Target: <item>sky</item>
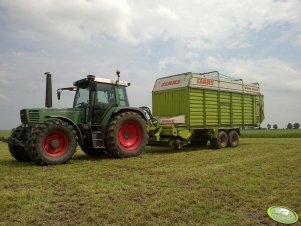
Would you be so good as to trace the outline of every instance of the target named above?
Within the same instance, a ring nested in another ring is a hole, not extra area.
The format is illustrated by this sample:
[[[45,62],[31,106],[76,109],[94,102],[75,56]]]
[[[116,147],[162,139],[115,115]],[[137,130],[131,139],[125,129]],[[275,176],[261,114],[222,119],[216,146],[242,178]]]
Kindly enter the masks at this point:
[[[265,98],[265,119],[261,126],[277,124],[281,129],[289,123],[301,122],[301,0],[226,0],[187,0],[183,1],[177,0],[60,0],[0,0],[0,129],[12,129],[20,124],[19,110],[23,108],[43,107],[45,103],[45,72],[52,72],[54,95],[57,88],[72,86],[73,82],[90,74],[107,78],[116,78],[115,69],[121,70],[121,79],[132,83],[128,91],[131,106],[151,106],[151,93],[155,80],[160,77],[191,71],[199,73],[217,70],[222,74],[237,78],[242,78],[246,83],[259,82],[261,91]],[[72,94],[65,90],[60,101],[53,97],[53,107],[72,107]]]

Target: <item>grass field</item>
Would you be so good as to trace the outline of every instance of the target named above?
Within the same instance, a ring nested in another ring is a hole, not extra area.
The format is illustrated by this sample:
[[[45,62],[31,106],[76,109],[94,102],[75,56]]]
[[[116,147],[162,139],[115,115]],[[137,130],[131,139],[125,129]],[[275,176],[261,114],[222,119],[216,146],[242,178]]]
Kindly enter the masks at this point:
[[[301,154],[301,138],[280,139],[276,138],[242,138],[239,148],[228,148],[218,151],[213,151],[208,148],[175,151],[165,148],[148,148],[140,157],[128,159],[93,158],[87,157],[79,148],[73,159],[65,165],[42,167],[27,163],[16,162],[10,155],[5,144],[0,142],[0,225],[179,225],[279,225],[267,217],[266,209],[273,205],[283,205],[293,209],[301,216],[301,170],[300,166]]]
[[[282,130],[278,129],[280,130],[243,130],[241,131],[242,137],[249,138],[301,138],[301,129],[292,129],[288,130],[284,129]]]

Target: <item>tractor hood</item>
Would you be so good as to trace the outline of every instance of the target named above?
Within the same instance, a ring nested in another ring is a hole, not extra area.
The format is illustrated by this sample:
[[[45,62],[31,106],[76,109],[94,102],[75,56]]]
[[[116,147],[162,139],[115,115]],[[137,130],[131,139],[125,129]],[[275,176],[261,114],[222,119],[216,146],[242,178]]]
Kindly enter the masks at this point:
[[[58,118],[70,120],[77,124],[85,123],[86,119],[85,108],[31,108],[29,109],[22,109],[20,112],[20,116],[22,124],[29,124],[42,123],[50,119],[51,118]]]

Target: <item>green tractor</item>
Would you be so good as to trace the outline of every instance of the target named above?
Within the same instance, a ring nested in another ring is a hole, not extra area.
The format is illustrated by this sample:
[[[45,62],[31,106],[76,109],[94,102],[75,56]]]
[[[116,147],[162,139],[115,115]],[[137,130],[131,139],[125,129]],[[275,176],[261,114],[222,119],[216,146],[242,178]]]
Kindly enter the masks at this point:
[[[126,88],[131,84],[119,80],[120,72],[117,71],[118,80],[100,78],[90,75],[83,79],[73,82],[74,87],[61,88],[57,90],[57,96],[59,100],[62,90],[75,91],[73,106],[72,108],[52,108],[51,74],[46,71],[46,95],[45,108],[37,108],[21,109],[20,114],[22,125],[13,130],[11,136],[7,139],[1,138],[0,140],[8,143],[8,147],[11,154],[17,161],[32,161],[39,165],[49,165],[62,164],[68,162],[73,156],[76,150],[77,144],[89,156],[101,155],[105,154],[117,158],[123,158],[137,156],[144,150],[148,140],[147,123],[147,119],[143,110],[139,108],[129,107],[129,102],[127,97]]]

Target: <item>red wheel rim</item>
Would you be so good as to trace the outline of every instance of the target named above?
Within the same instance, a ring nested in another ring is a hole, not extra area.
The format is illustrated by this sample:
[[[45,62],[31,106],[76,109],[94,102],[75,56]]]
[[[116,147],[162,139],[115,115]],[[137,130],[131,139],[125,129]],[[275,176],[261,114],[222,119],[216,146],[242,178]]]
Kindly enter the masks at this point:
[[[132,151],[139,147],[142,139],[142,133],[139,124],[134,121],[130,121],[123,123],[118,133],[118,138],[121,146],[127,151]]]
[[[43,144],[43,148],[45,152],[48,156],[55,157],[59,157],[63,155],[66,151],[68,146],[68,139],[64,132],[59,131],[55,131],[50,133],[49,133],[44,140]]]

